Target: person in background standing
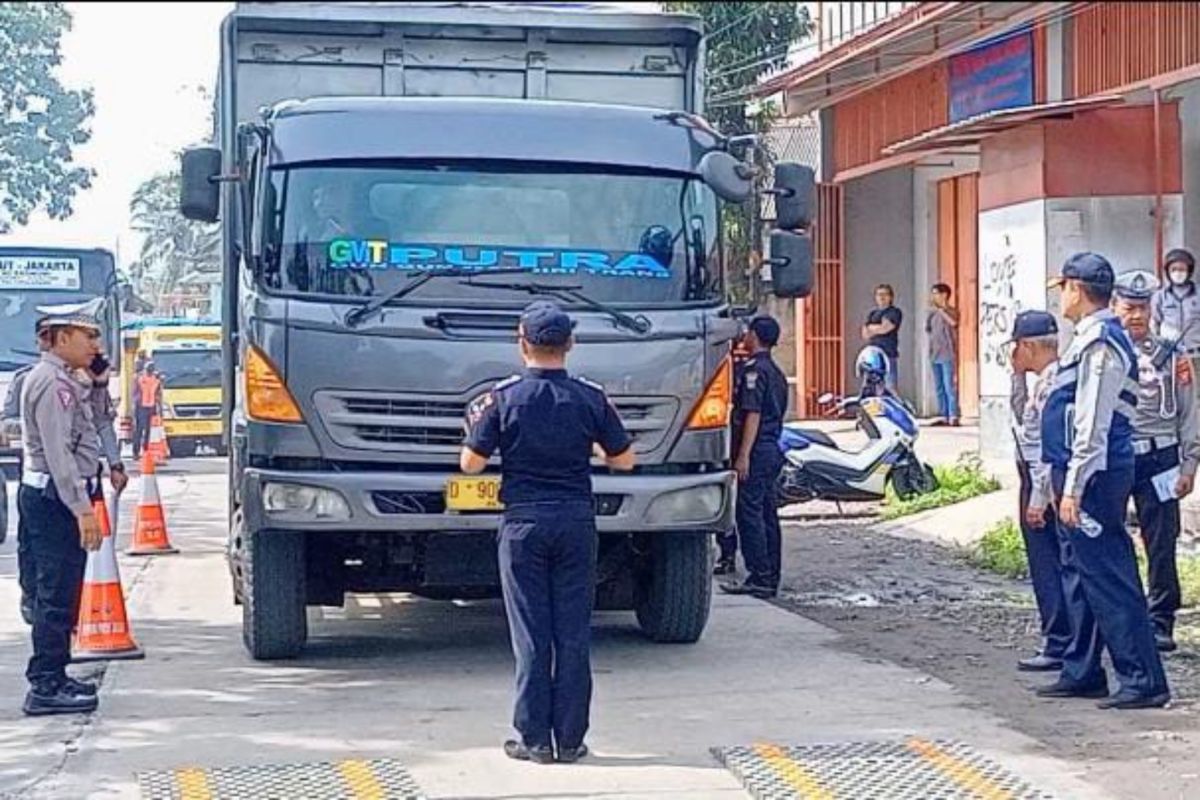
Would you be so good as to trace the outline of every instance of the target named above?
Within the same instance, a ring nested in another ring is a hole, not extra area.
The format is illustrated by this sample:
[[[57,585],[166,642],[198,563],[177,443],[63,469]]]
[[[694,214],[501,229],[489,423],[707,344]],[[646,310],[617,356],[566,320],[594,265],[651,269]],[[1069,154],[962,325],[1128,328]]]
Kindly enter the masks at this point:
[[[133,446],[134,457],[138,458],[149,443],[153,418],[160,413],[162,394],[162,381],[152,361],[147,361],[135,382],[135,432]]]
[[[932,367],[938,404],[939,419],[934,421],[934,425],[947,424],[956,428],[959,424],[959,411],[956,381],[957,364],[956,353],[956,340],[960,314],[950,303],[952,292],[951,287],[943,282],[932,286],[931,297],[932,307],[929,312],[926,323],[930,361]]]
[[[876,307],[869,312],[866,321],[861,330],[861,335],[869,344],[880,348],[887,356],[890,362],[887,377],[887,387],[898,396],[898,344],[899,332],[903,319],[902,311],[894,305],[895,295],[893,288],[888,284],[880,284],[875,289],[874,298]]]
[[[1179,349],[1188,356],[1194,373],[1200,368],[1200,293],[1195,282],[1195,258],[1189,250],[1178,248],[1168,252],[1164,258],[1163,272],[1166,279],[1165,285],[1154,293],[1151,302],[1151,330],[1156,337],[1170,341],[1179,341]]]

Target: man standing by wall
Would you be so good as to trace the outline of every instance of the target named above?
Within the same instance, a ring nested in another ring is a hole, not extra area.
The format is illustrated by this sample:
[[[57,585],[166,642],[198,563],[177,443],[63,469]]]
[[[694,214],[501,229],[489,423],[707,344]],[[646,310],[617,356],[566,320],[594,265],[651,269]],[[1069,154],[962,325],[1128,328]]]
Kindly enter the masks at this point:
[[[952,291],[950,285],[939,283],[933,286],[931,293],[931,307],[926,322],[930,362],[932,367],[938,404],[939,418],[932,424],[937,425],[947,424],[956,428],[959,424],[959,409],[956,380],[957,368],[956,343],[959,313],[950,303]]]
[[[867,343],[878,347],[887,355],[890,362],[887,380],[887,385],[894,393],[898,393],[898,366],[899,354],[898,349],[899,333],[903,317],[901,310],[894,305],[895,295],[893,288],[887,284],[880,284],[875,289],[874,298],[876,307],[869,312],[866,321],[861,330],[861,335]]]

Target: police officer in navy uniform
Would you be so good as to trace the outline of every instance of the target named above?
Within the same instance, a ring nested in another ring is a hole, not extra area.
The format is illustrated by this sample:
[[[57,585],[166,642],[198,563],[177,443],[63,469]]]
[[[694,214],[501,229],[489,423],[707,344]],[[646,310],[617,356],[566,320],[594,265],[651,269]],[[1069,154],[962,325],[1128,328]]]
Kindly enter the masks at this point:
[[[1071,625],[1064,593],[1061,546],[1056,524],[1050,468],[1042,459],[1042,425],[1043,411],[1056,375],[1059,343],[1057,322],[1052,314],[1039,310],[1025,310],[1015,316],[1011,340],[1012,391],[1011,396],[1012,426],[1020,484],[1020,527],[1041,625],[1042,645],[1038,653],[1018,661],[1018,670],[1044,672],[1061,670],[1063,653],[1072,641]],[[1031,392],[1028,383],[1029,374],[1037,376]]]
[[[32,637],[33,653],[25,673],[30,686],[24,705],[25,714],[34,716],[93,711],[97,707],[96,686],[71,679],[64,670],[70,659],[70,639],[76,613],[85,553],[101,546],[101,530],[92,509],[91,495],[96,491],[100,444],[87,389],[75,373],[90,366],[100,349],[99,303],[91,303],[80,306],[39,309],[44,315],[38,324],[47,338],[47,350],[25,380],[20,399],[25,460],[17,502],[29,547],[27,562],[21,567],[35,570]]]
[[[1133,433],[1138,370],[1134,346],[1109,306],[1114,286],[1114,272],[1108,261],[1096,253],[1081,253],[1069,258],[1052,284],[1062,288],[1062,313],[1075,324],[1073,340],[1059,360],[1056,377],[1043,412],[1043,460],[1051,465],[1051,478],[1058,505],[1058,523],[1064,548],[1064,592],[1072,625],[1072,640],[1063,654],[1063,668],[1058,681],[1037,691],[1041,697],[1101,697],[1100,708],[1125,709],[1159,707],[1169,702],[1170,695],[1139,578],[1133,546],[1125,528],[1125,515],[1135,476]],[[1101,662],[1101,647],[1108,648],[1118,683],[1118,690],[1109,697],[1107,677]]]
[[[1133,494],[1140,531],[1148,556],[1149,610],[1159,651],[1169,652],[1177,649],[1173,636],[1175,616],[1182,599],[1176,563],[1176,545],[1180,530],[1180,499],[1191,493],[1200,459],[1200,416],[1197,412],[1191,364],[1181,346],[1176,341],[1164,342],[1151,335],[1152,315],[1151,304],[1158,282],[1154,274],[1141,270],[1123,273],[1116,282],[1114,310],[1134,342],[1138,360],[1137,408],[1134,423],[1135,480]]]
[[[771,358],[771,350],[779,340],[780,326],[774,318],[762,314],[750,322],[744,341],[750,355],[738,377],[734,403],[733,437],[735,444],[735,468],[739,478],[736,520],[739,540],[748,575],[741,584],[723,584],[720,589],[728,594],[749,595],[764,599],[776,596],[781,577],[781,532],[777,509],[777,480],[784,461],[778,443],[788,402],[788,388],[785,375]]]
[[[732,575],[736,573],[736,556],[738,548],[736,528],[717,534],[718,558],[714,570],[714,575],[721,576]],[[742,382],[742,375],[752,355],[747,346],[747,337],[743,334],[737,341],[732,351],[734,386],[740,386]],[[735,454],[739,451],[738,432],[735,428],[732,447]]]
[[[517,760],[573,763],[588,753],[583,739],[588,729],[592,683],[590,667],[590,619],[593,603],[597,544],[591,479],[593,454],[601,455],[609,468],[628,472],[635,464],[632,441],[602,387],[568,374],[565,359],[573,343],[573,322],[558,305],[543,301],[530,305],[521,316],[518,334],[525,373],[502,382],[468,407],[468,431],[460,459],[461,468],[472,475],[483,471],[493,453],[500,452],[501,498],[505,508],[499,539],[499,558],[502,587],[516,663],[516,698],[513,724],[521,738],[504,743],[505,754]]]

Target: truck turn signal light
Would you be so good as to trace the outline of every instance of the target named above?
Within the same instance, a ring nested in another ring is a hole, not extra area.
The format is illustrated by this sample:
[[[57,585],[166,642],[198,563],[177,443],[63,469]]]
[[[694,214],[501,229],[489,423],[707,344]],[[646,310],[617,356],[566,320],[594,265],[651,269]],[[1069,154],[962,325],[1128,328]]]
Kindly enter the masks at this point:
[[[692,411],[687,424],[688,430],[706,430],[722,428],[729,424],[732,408],[732,366],[731,359],[727,357],[722,362]]]
[[[288,423],[299,423],[303,421],[299,408],[273,364],[258,348],[252,346],[248,349],[245,370],[245,379],[248,416],[258,421]]]

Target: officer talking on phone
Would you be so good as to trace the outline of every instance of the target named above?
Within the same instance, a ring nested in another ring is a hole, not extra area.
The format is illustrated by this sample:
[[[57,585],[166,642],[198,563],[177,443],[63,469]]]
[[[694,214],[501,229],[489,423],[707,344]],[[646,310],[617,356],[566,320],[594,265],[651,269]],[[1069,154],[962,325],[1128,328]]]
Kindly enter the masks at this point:
[[[1161,652],[1176,650],[1173,636],[1175,616],[1182,599],[1176,560],[1176,545],[1180,530],[1180,499],[1191,493],[1200,459],[1200,418],[1197,414],[1191,362],[1175,342],[1162,341],[1151,335],[1151,302],[1159,283],[1152,273],[1138,270],[1124,273],[1116,280],[1114,310],[1134,343],[1138,361],[1137,405],[1134,423],[1135,476],[1133,498],[1149,563],[1149,612],[1154,625],[1156,645]]]

